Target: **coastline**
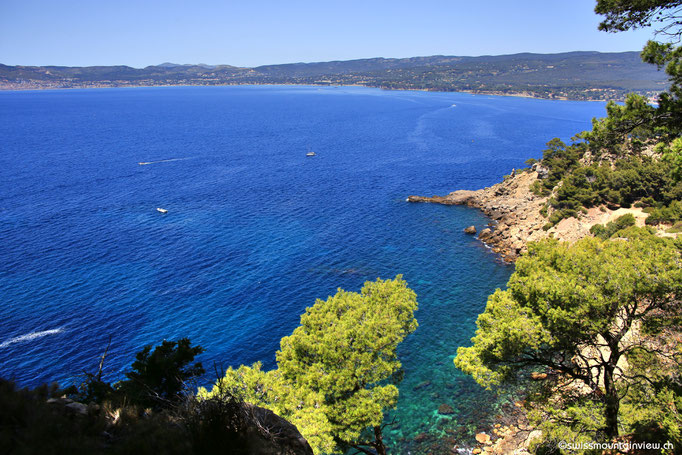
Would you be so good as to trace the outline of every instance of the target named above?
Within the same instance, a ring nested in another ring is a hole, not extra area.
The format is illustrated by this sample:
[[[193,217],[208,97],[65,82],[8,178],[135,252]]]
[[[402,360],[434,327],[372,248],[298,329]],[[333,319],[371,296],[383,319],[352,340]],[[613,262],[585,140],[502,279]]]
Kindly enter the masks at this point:
[[[539,197],[530,192],[530,185],[539,178],[536,169],[526,172],[513,172],[511,176],[505,180],[489,187],[475,191],[461,190],[452,192],[445,196],[437,196],[427,197],[411,195],[406,199],[410,202],[417,202],[438,203],[448,205],[464,205],[477,208],[483,212],[491,221],[486,228],[478,232],[477,238],[489,246],[495,253],[499,253],[506,262],[512,262],[526,250],[526,246],[529,241],[539,240],[548,236],[547,231],[542,230],[542,226],[546,223],[545,218],[540,214],[540,210],[548,197]]]
[[[597,224],[605,225],[628,213],[634,217],[636,226],[643,227],[648,214],[641,208],[624,208],[610,209],[604,206],[590,208],[577,217],[565,218],[550,229],[543,229],[548,220],[540,212],[550,196],[541,197],[534,194],[530,188],[534,182],[546,176],[546,169],[536,163],[530,170],[514,171],[501,182],[479,190],[456,190],[444,196],[435,195],[430,197],[411,195],[406,200],[412,203],[434,203],[446,205],[464,205],[479,209],[491,220],[486,227],[476,233],[479,240],[488,246],[507,263],[513,263],[519,256],[527,251],[528,243],[548,238],[555,238],[561,241],[573,242],[591,235],[590,228]],[[468,441],[472,454],[488,454],[501,455],[506,454],[527,455],[533,442],[542,436],[542,431],[528,423],[525,401],[517,401],[511,406],[507,406],[504,412],[497,416],[494,424],[478,429],[484,431],[475,435],[475,441]],[[676,238],[678,234],[667,233],[660,226],[656,228],[656,235]],[[471,233],[470,227],[460,226],[466,232]]]
[[[428,88],[413,88],[409,87],[397,88],[371,84],[336,84],[322,83],[318,84],[310,83],[303,84],[295,83],[235,83],[213,84],[105,84],[62,86],[49,86],[37,84],[24,87],[23,84],[6,84],[0,83],[0,92],[14,92],[60,90],[108,89],[123,88],[179,87],[216,87],[239,86],[281,86],[286,87],[290,86],[311,87],[355,87],[372,88],[390,91],[410,91],[444,93],[464,93],[473,95],[513,97],[557,101],[575,101],[606,102],[610,99],[594,97],[585,99],[562,96],[551,93],[547,96],[540,96],[531,92],[503,92],[495,90],[440,90]],[[623,101],[623,98],[616,98],[615,101]]]
[[[500,183],[476,191],[462,190],[454,191],[444,196],[434,196],[428,197],[412,195],[407,198],[407,202],[437,203],[447,205],[464,205],[480,209],[491,221],[486,228],[477,233],[477,238],[487,245],[506,262],[513,262],[526,251],[528,243],[551,237],[563,241],[573,242],[590,235],[590,228],[598,223],[604,225],[626,214],[632,214],[638,227],[645,226],[645,220],[648,215],[640,208],[626,208],[610,209],[604,206],[591,208],[577,218],[573,217],[563,219],[553,227],[547,230],[543,229],[548,220],[539,212],[549,198],[535,195],[530,189],[531,184],[544,176],[543,169],[536,164],[531,169],[522,171],[512,171],[511,175]],[[657,236],[675,236],[662,230],[657,228]]]

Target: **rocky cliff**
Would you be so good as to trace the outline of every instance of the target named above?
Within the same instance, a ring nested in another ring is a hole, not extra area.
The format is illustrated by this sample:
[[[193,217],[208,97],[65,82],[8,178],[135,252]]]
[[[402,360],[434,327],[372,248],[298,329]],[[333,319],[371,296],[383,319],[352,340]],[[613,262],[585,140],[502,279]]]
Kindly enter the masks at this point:
[[[36,454],[71,453],[94,454],[189,454],[314,455],[311,447],[294,425],[269,410],[235,400],[197,400],[193,397],[168,409],[157,410],[131,405],[118,405],[108,401],[85,404],[69,399],[57,385],[20,389],[12,382],[0,378],[0,454]]]
[[[547,236],[547,231],[542,230],[542,226],[546,223],[546,219],[541,215],[540,210],[548,198],[535,196],[530,190],[530,185],[539,178],[538,167],[530,171],[514,173],[502,182],[487,188],[475,191],[459,190],[444,196],[423,197],[419,196],[409,196],[408,201],[413,202],[428,202],[452,205],[465,205],[478,208],[484,212],[492,221],[487,229],[483,229],[478,235],[479,239],[492,247],[494,251],[500,253],[505,260],[512,261],[525,250],[527,241],[539,240]]]
[[[478,238],[498,253],[508,262],[512,262],[526,250],[528,242],[540,240],[544,238],[551,237],[566,241],[575,241],[589,234],[591,227],[596,224],[605,224],[627,213],[633,214],[638,226],[643,226],[647,215],[639,208],[620,208],[613,210],[603,207],[592,208],[577,218],[562,219],[557,225],[547,230],[543,230],[548,219],[540,213],[548,198],[535,195],[530,188],[534,181],[547,177],[546,169],[536,163],[531,169],[520,172],[514,172],[502,182],[477,191],[459,190],[444,196],[425,197],[421,196],[408,196],[408,202],[426,202],[450,205],[465,205],[478,208],[484,212],[491,220],[489,227],[480,231]],[[660,230],[659,235],[669,235]]]

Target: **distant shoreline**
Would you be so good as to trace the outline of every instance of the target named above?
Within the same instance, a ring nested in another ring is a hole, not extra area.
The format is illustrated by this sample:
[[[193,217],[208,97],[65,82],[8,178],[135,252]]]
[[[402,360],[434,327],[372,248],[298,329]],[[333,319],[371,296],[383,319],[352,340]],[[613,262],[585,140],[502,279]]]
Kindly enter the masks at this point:
[[[508,55],[469,57],[455,56],[435,56],[394,59],[377,58],[339,61],[267,65],[250,68],[227,65],[182,65],[167,63],[139,68],[134,68],[123,65],[89,67],[0,65],[0,90],[33,90],[79,88],[175,86],[287,85],[322,86],[357,86],[390,90],[405,90],[467,93],[555,100],[623,101],[630,92],[652,98],[666,90],[670,83],[666,74],[643,62],[638,52],[605,53],[576,51],[552,54],[523,53]]]
[[[472,90],[439,90],[427,88],[399,88],[357,84],[317,84],[275,83],[236,83],[234,84],[190,84],[126,85],[91,85],[60,87],[43,86],[39,85],[24,87],[16,87],[12,84],[6,85],[0,84],[0,92],[9,92],[43,91],[70,90],[101,89],[136,88],[158,88],[181,87],[227,87],[250,86],[271,86],[294,87],[355,87],[379,89],[389,91],[409,91],[443,93],[465,93],[475,95],[514,97],[555,101],[578,101],[607,102],[609,99],[599,98],[581,99],[549,94],[553,96],[539,96],[533,93],[523,92],[511,92]],[[622,101],[619,97],[616,101]]]

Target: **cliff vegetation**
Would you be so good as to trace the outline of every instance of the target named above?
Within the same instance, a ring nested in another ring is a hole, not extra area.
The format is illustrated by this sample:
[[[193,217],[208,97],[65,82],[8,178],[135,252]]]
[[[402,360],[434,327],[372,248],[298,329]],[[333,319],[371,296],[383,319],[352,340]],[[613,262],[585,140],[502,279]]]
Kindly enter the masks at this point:
[[[192,346],[190,340],[164,341],[156,347],[146,346],[139,352],[124,379],[112,384],[104,380],[105,350],[97,371],[84,373],[82,382],[63,389],[56,385],[39,387],[33,390],[17,388],[12,382],[0,380],[0,452],[11,454],[58,453],[147,454],[211,454],[302,455],[344,453],[349,450],[370,454],[387,454],[388,450],[383,440],[384,412],[396,406],[403,371],[395,349],[418,326],[414,314],[417,309],[417,297],[400,275],[393,280],[368,281],[359,293],[340,290],[326,300],[319,300],[301,316],[301,325],[289,336],[282,339],[276,369],[264,372],[260,363],[228,369],[224,377],[217,378],[211,390],[196,387],[196,383],[207,373],[195,357],[204,351],[200,346]]]
[[[507,256],[517,260],[506,289],[494,292],[477,321],[477,330],[470,347],[459,347],[454,363],[484,387],[511,391],[524,399],[518,403],[525,411],[525,417],[536,432],[527,449],[534,453],[678,453],[682,450],[682,299],[682,243],[676,236],[680,230],[682,189],[682,47],[650,40],[642,53],[643,60],[665,69],[672,85],[658,96],[656,106],[637,94],[630,94],[624,104],[608,103],[606,118],[593,120],[592,130],[577,134],[569,145],[553,138],[539,162],[530,162],[530,169],[515,172],[502,183],[480,192],[456,192],[443,198],[414,198],[431,202],[466,203],[490,210],[492,201],[506,200],[511,206],[499,218],[506,231],[497,241],[511,250]],[[598,0],[596,11],[606,17],[599,28],[606,31],[620,31],[657,24],[659,35],[677,40],[682,36],[680,1]],[[533,217],[529,234],[520,248],[510,240],[515,208],[528,212],[537,210],[546,224],[538,230],[539,217]],[[526,448],[501,449],[501,441],[489,450],[498,453],[525,453]],[[612,444],[607,452],[595,444]],[[509,198],[513,189],[517,199]],[[494,237],[489,231],[483,239]]]

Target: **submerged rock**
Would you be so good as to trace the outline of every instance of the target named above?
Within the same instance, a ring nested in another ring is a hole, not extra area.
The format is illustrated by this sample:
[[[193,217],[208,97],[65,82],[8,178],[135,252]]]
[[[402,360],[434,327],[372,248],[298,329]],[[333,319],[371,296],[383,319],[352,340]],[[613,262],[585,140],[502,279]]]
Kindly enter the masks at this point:
[[[416,391],[430,386],[431,385],[431,381],[427,380],[428,381],[424,381],[413,387],[413,390]]]
[[[438,410],[439,414],[444,415],[451,415],[455,413],[454,409],[449,405],[444,403],[439,406]]]
[[[427,433],[423,432],[419,434],[414,438],[415,443],[416,442],[422,442],[428,439],[429,437]]]

